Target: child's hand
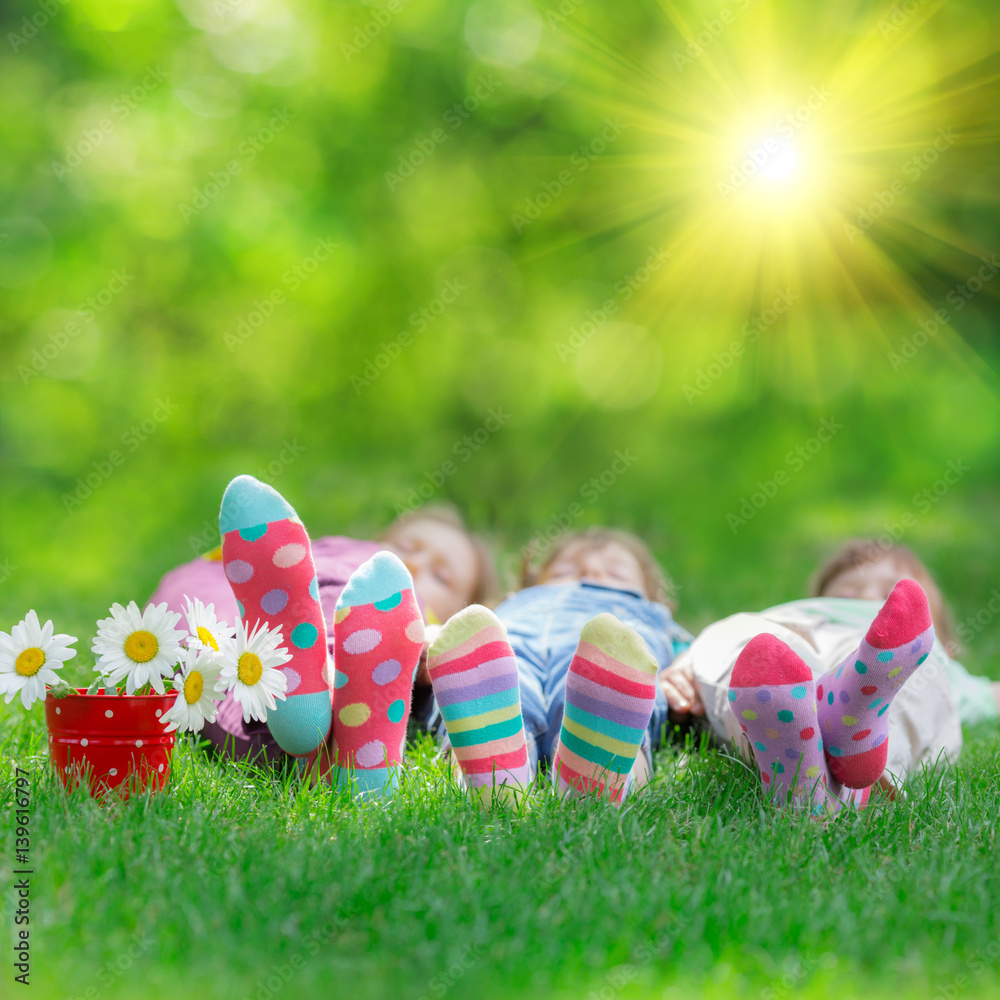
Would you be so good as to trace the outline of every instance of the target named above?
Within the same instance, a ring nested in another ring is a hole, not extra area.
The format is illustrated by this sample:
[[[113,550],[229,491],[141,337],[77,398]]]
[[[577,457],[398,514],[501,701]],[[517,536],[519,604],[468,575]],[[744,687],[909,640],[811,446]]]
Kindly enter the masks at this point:
[[[705,711],[694,682],[694,674],[690,656],[685,651],[668,667],[659,673],[658,682],[667,700],[671,712],[680,715],[704,715]]]

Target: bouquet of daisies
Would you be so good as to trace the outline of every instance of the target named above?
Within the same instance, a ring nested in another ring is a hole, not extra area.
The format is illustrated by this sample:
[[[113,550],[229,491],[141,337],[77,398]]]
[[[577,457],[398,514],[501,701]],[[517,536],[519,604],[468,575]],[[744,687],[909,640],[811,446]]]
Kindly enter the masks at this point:
[[[270,629],[265,621],[248,630],[242,621],[232,627],[217,619],[213,605],[185,598],[184,615],[188,630],[176,628],[182,615],[169,611],[165,603],[141,610],[133,600],[126,608],[116,603],[110,608],[110,617],[98,621],[92,649],[97,658],[94,669],[98,676],[87,693],[121,694],[118,685],[124,682],[124,694],[166,693],[167,678],[177,695],[171,708],[161,716],[167,732],[177,730],[198,732],[217,717],[216,702],[231,692],[243,711],[244,720],[266,721],[267,713],[286,697],[286,678],[279,668],[290,660],[280,628]],[[58,698],[76,694],[56,672],[75,656],[75,636],[54,633],[52,620],[41,625],[33,609],[10,633],[0,632],[0,693],[8,704],[19,694],[25,710],[48,693]]]

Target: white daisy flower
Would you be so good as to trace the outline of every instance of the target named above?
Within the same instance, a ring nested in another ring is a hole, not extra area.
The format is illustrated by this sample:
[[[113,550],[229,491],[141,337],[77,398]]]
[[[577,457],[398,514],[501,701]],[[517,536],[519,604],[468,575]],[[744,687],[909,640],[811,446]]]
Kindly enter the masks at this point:
[[[181,655],[181,642],[187,634],[174,628],[181,614],[168,611],[166,602],[156,606],[150,605],[141,613],[133,600],[126,609],[116,602],[111,608],[111,617],[97,621],[98,630],[91,649],[99,657],[94,670],[105,676],[112,685],[116,685],[124,678],[126,682],[126,693],[130,695],[148,683],[161,695],[165,693],[163,677],[172,675]]]
[[[10,633],[0,632],[0,694],[6,694],[5,700],[8,705],[19,692],[24,709],[29,709],[36,699],[45,699],[46,685],[58,683],[60,679],[56,672],[77,653],[69,644],[77,641],[76,637],[65,634],[55,634],[51,619],[41,626],[35,611],[31,609],[22,621],[11,629]]]
[[[242,706],[244,721],[266,721],[266,711],[276,708],[276,698],[285,699],[287,680],[278,668],[292,659],[286,648],[280,646],[283,637],[279,626],[270,631],[267,623],[258,623],[248,635],[245,622],[237,622],[235,638],[226,645],[221,676],[222,688],[227,691],[232,690],[236,701]]]
[[[218,619],[215,612],[214,603],[206,605],[197,598],[192,599],[184,595],[186,604],[183,610],[187,622],[189,634],[187,646],[197,648],[207,648],[219,653],[225,644],[234,638],[235,629],[228,626],[226,622]]]
[[[181,674],[174,679],[174,690],[179,691],[174,703],[161,718],[161,722],[167,723],[166,732],[177,730],[200,732],[206,722],[214,722],[218,710],[212,699],[217,696],[216,687],[221,676],[222,663],[218,654],[208,647],[190,647],[183,650],[181,656]]]

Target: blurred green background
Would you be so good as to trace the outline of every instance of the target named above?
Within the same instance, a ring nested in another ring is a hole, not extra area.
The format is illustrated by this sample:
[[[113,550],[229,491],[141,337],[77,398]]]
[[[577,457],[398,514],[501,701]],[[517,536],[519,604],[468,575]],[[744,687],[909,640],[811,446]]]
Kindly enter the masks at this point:
[[[736,1],[666,4],[563,0],[562,5],[453,0],[325,4],[314,0],[17,0],[4,6],[0,47],[0,458],[0,628],[9,629],[30,607],[86,640],[112,601],[145,600],[165,570],[215,545],[218,501],[230,476],[250,471],[287,494],[313,533],[373,534],[419,491],[457,503],[512,570],[526,541],[581,504],[574,526],[609,522],[646,537],[680,587],[680,620],[694,630],[723,615],[802,596],[811,568],[846,536],[895,530],[933,567],[959,621],[983,610],[1000,581],[1000,411],[997,404],[997,296],[989,281],[958,310],[947,296],[1000,247],[997,69],[1000,11],[993,1],[911,4]],[[866,172],[857,198],[831,188],[828,212],[854,224],[900,176],[906,186],[863,232],[869,260],[836,222],[803,245],[796,304],[751,343],[743,331],[782,288],[781,244],[698,237],[726,231],[724,217],[692,191],[702,172],[700,150],[720,120],[739,114],[744,78],[768,76],[769,94],[791,79],[790,106],[848,65],[852,95],[832,85],[827,141],[851,147],[837,168]],[[1000,622],[986,614],[962,658],[999,678]],[[950,323],[901,365],[888,356],[944,307]],[[959,138],[911,179],[902,166],[951,126]],[[781,470],[789,480],[735,531],[731,517]],[[843,427],[812,455],[809,440],[825,418]],[[622,451],[629,468],[588,490]],[[934,496],[950,461],[968,470]],[[724,368],[726,345],[746,340],[746,353]],[[652,248],[670,256],[641,273]]]

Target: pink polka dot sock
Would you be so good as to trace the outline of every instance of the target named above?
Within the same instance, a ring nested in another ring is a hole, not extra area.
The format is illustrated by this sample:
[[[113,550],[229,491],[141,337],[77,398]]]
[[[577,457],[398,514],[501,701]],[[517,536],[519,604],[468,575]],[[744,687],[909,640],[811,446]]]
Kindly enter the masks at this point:
[[[810,806],[815,813],[823,812],[828,799],[827,790],[828,775],[818,725],[814,684],[811,671],[794,651],[774,635],[764,633],[754,637],[741,652],[733,669],[728,695],[730,707],[751,745],[766,793],[775,802]]]
[[[876,782],[884,771],[888,750],[888,711],[894,695],[928,655],[934,643],[934,632],[926,595],[916,581],[905,579],[896,584],[858,649],[819,680],[816,690],[820,723],[829,769],[832,776],[848,788],[866,788]]]
[[[267,725],[278,744],[289,754],[305,757],[325,740],[331,725],[331,699],[327,667],[327,637],[309,538],[294,510],[276,490],[247,474],[234,478],[225,490],[220,509],[220,529],[224,570],[235,595],[242,620],[249,626],[266,621],[271,628],[280,625],[284,646],[293,657],[282,669],[287,683],[287,699],[268,712]]]
[[[339,780],[341,784],[354,779],[360,792],[391,792],[398,784],[399,765],[403,760],[413,678],[423,648],[424,626],[414,593],[412,578],[403,563],[393,554],[382,550],[353,572],[338,600],[335,617],[334,763],[340,767]]]

